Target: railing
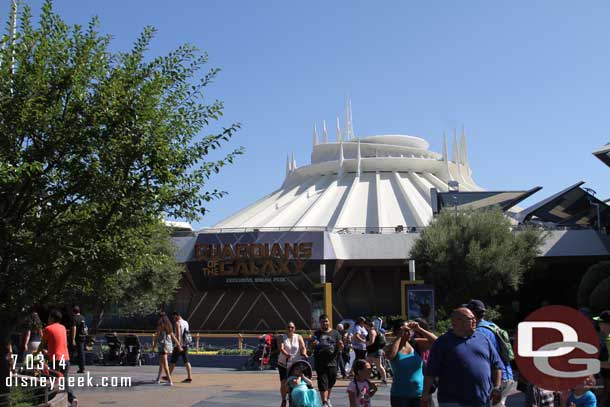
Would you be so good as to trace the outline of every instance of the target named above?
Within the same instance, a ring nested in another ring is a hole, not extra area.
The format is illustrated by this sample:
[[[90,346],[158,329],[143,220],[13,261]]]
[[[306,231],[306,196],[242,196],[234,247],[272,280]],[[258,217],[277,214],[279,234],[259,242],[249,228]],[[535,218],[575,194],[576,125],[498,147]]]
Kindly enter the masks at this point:
[[[384,234],[407,233],[419,233],[425,229],[424,227],[399,225],[395,227],[349,227],[341,228],[321,226],[305,226],[283,227],[264,227],[256,228],[252,227],[232,228],[210,228],[202,229],[196,232],[196,233],[244,233],[249,232],[253,233],[260,232],[324,232],[342,234]]]
[[[201,348],[201,340],[210,339],[227,339],[236,341],[237,347],[241,354],[244,350],[244,339],[259,338],[262,333],[206,333],[190,332],[193,338],[195,351],[199,352]],[[109,334],[116,333],[118,337],[123,337],[130,334],[137,335],[135,336],[150,338],[152,342],[155,335],[155,331],[137,330],[98,330],[95,336],[102,336]]]
[[[415,226],[407,226],[399,225],[395,227],[350,227],[340,228],[320,226],[305,226],[283,227],[265,227],[255,228],[251,227],[233,228],[207,228],[194,232],[194,235],[200,234],[233,233],[238,233],[275,232],[324,232],[340,234],[395,234],[400,233],[404,234],[413,233],[422,233],[427,227]],[[512,226],[512,230],[518,231],[530,227],[534,227],[538,229],[553,231],[574,230],[595,230],[595,227],[575,225],[552,225],[529,224],[525,225],[518,225]]]

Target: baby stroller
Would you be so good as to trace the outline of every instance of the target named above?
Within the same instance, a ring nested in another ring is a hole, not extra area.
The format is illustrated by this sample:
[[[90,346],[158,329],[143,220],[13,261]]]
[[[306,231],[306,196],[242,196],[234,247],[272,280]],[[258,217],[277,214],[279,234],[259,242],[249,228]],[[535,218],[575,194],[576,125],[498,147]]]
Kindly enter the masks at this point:
[[[288,372],[288,380],[287,384],[288,388],[288,393],[289,405],[292,407],[321,407],[322,405],[317,390],[315,390],[311,384],[312,372],[311,364],[304,360],[299,360],[290,365]],[[298,385],[293,382],[294,377],[298,377],[302,374],[301,381]]]
[[[117,333],[111,334],[105,334],[106,343],[108,347],[108,351],[104,354],[103,361],[103,365],[110,364],[122,364],[124,356],[124,345],[116,334]]]
[[[124,365],[136,366],[140,366],[146,363],[142,354],[142,348],[138,335],[130,334],[125,337],[124,344],[124,349],[125,349],[123,361]]]

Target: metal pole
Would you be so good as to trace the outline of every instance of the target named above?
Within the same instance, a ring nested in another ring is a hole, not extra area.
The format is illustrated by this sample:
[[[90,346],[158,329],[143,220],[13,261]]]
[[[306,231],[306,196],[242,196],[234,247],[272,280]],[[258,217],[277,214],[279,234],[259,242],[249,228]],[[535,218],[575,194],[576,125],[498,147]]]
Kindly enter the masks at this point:
[[[601,224],[600,211],[600,207],[599,203],[592,203],[596,206],[597,214],[597,223],[598,231],[601,232]]]
[[[409,279],[410,281],[414,281],[416,280],[415,271],[415,261],[414,259],[410,259],[408,262],[409,270]]]

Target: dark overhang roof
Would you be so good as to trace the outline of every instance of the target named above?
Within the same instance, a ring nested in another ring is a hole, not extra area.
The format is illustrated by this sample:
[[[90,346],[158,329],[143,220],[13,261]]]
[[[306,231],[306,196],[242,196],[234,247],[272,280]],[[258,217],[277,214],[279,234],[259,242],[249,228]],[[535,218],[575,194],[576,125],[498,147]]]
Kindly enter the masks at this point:
[[[536,187],[526,191],[473,191],[437,192],[437,212],[444,208],[471,209],[479,209],[494,206],[499,206],[504,211],[506,211],[520,202],[542,189],[542,187]]]
[[[518,219],[522,222],[534,219],[559,225],[589,226],[596,222],[598,210],[598,205],[601,220],[604,225],[608,223],[610,212],[610,207],[604,202],[598,199],[586,190],[580,187],[585,183],[581,181],[529,207],[518,214]]]
[[[610,142],[602,147],[592,152],[594,153],[591,153],[603,162],[608,166],[610,167]]]

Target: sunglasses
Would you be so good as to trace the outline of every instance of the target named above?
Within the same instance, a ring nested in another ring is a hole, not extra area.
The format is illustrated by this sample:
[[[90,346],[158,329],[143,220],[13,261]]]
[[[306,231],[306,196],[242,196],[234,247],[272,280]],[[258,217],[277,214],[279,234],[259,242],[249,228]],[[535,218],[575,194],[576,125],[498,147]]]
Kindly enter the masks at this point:
[[[288,329],[295,329],[295,327],[293,326],[288,326]]]

